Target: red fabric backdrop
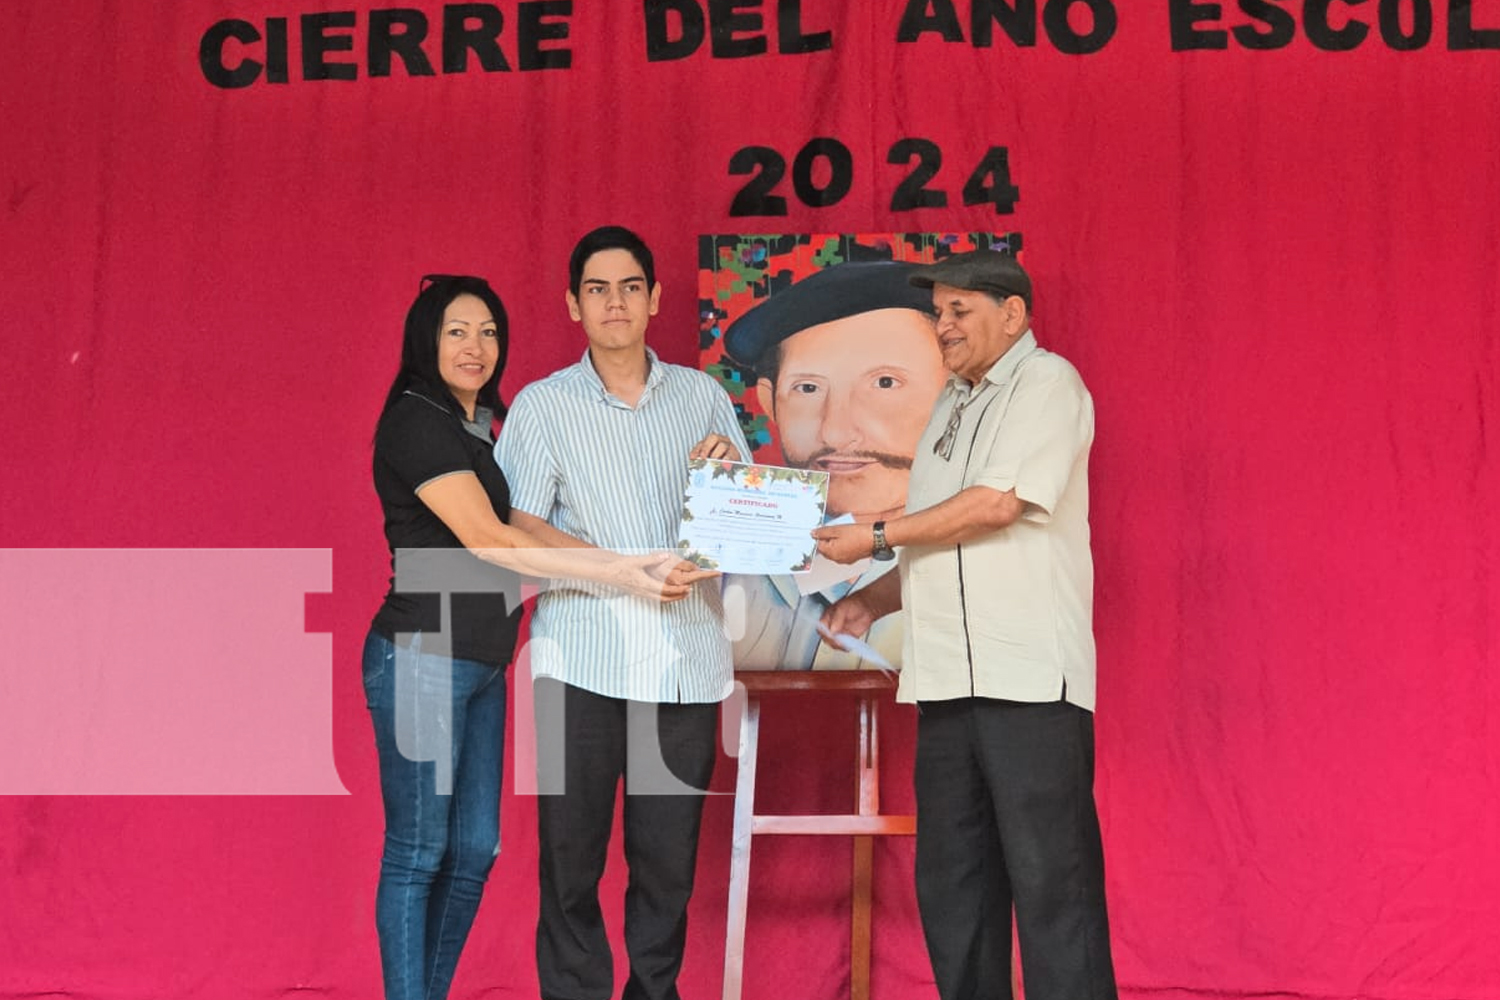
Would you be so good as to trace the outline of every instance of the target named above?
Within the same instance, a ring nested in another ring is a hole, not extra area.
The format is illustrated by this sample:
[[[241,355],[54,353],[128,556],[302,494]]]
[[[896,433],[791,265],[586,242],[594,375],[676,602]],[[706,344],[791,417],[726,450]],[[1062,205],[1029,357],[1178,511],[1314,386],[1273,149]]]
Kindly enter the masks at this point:
[[[584,342],[563,311],[566,253],[582,231],[608,221],[635,226],[656,247],[665,298],[650,340],[669,361],[696,359],[695,237],[712,232],[1023,231],[1041,341],[1075,361],[1096,396],[1099,430],[1092,468],[1099,651],[1099,784],[1119,978],[1126,996],[1267,996],[1448,1000],[1500,998],[1500,617],[1496,586],[1500,161],[1500,2],[1017,4],[1012,39],[1003,2],[500,2],[499,44],[510,70],[443,72],[443,6],[423,1],[431,76],[370,73],[376,8],[305,0],[119,0],[86,6],[12,0],[0,73],[4,367],[0,547],[329,549],[333,597],[310,600],[313,629],[331,632],[329,753],[349,796],[13,796],[0,799],[0,997],[373,997],[379,986],[371,907],[381,832],[374,757],[356,671],[359,645],[387,572],[368,468],[371,425],[396,359],[400,322],[422,272],[472,270],[491,276],[512,312],[507,392],[576,358]],[[783,839],[757,845],[747,970],[749,998],[836,996],[846,977],[847,844]],[[533,997],[534,807],[507,790],[502,853],[454,995]],[[812,720],[844,710],[827,703],[769,713],[763,799],[773,811],[847,803],[849,738]],[[879,998],[932,996],[909,887],[910,844],[881,845],[874,988]],[[684,984],[693,997],[719,990],[730,802],[710,802]],[[736,150],[764,145],[785,160],[786,215],[734,215]],[[890,150],[902,138],[928,139],[940,152],[944,207],[891,207],[909,165]],[[1003,145],[1019,197],[1011,214],[962,200],[970,170]],[[355,79],[307,80],[303,16],[332,11],[323,63],[348,64]],[[907,805],[911,715],[890,713],[888,804]],[[815,136],[848,148],[848,193],[826,205],[843,168],[795,159]],[[206,33],[209,64],[267,63],[248,87],[216,86],[201,67]],[[118,629],[122,664],[142,649],[173,655],[159,629]],[[50,668],[35,654],[1,659],[8,692]],[[212,689],[213,661],[180,696],[184,713]],[[255,28],[217,46],[210,29],[229,18]],[[715,24],[693,50],[694,12]]]

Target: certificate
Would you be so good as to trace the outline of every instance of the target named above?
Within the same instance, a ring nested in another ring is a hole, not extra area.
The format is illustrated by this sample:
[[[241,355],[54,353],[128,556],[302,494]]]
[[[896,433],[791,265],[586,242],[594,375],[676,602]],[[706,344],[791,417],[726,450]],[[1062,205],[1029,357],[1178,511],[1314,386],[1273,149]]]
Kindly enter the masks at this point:
[[[817,544],[809,532],[822,523],[828,488],[828,472],[699,459],[689,462],[687,486],[684,495],[678,547],[684,558],[706,568],[741,574],[773,574],[804,573],[811,567]]]

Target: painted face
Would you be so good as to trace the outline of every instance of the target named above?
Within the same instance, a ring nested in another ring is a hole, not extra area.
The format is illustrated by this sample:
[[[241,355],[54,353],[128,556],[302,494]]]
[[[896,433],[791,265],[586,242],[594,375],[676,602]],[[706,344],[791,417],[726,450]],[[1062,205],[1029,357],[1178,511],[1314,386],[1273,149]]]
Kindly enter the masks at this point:
[[[597,350],[617,350],[637,347],[642,344],[650,318],[657,313],[660,291],[660,284],[648,288],[643,269],[631,253],[623,249],[609,249],[594,253],[585,262],[578,294],[568,292],[567,301],[571,317],[582,325],[592,347]]]
[[[793,467],[830,471],[829,515],[850,513],[872,519],[905,505],[910,466],[919,438],[946,378],[931,319],[912,309],[890,308],[868,311],[804,329],[783,341],[775,385],[762,378],[757,387],[762,407],[773,415],[786,462]]]
[[[480,298],[469,294],[461,294],[446,307],[438,336],[438,370],[445,384],[457,400],[472,415],[478,392],[494,373],[499,357],[498,326],[490,310]]]
[[[937,283],[933,289],[933,299],[937,320],[937,338],[944,366],[971,383],[976,383],[1028,328],[1025,303],[1016,295],[998,302],[989,294]]]

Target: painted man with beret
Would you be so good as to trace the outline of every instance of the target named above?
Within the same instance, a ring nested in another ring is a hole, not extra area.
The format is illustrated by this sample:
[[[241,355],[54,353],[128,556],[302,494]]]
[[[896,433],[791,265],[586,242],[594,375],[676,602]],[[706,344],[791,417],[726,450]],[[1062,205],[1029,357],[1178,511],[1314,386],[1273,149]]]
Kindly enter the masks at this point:
[[[908,284],[916,265],[885,261],[835,264],[775,293],[731,324],[724,335],[727,354],[755,372],[759,402],[774,424],[786,465],[829,472],[828,518],[851,515],[856,523],[870,524],[899,515],[904,509],[909,471],[919,435],[946,377],[933,328],[930,294]],[[824,608],[837,599],[886,575],[895,565],[890,559],[872,559],[841,574],[815,573],[810,575],[729,579],[727,597],[744,596],[743,631],[734,644],[735,665],[740,669],[844,669],[864,666],[859,656],[821,644],[816,628]],[[900,615],[891,615],[860,634],[889,661],[898,664],[902,644]]]
[[[832,631],[853,633],[899,607],[906,611],[906,645],[898,699],[919,705],[915,777],[917,812],[916,884],[928,948],[941,1000],[1008,999],[1013,905],[1026,1000],[1116,1000],[1107,922],[1101,837],[1093,794],[1095,665],[1087,472],[1094,427],[1093,401],[1072,364],[1039,346],[1030,328],[1032,282],[1011,255],[981,251],[957,255],[913,273],[912,284],[931,289],[943,362],[952,374],[932,413],[912,464],[906,514],[887,520],[879,532],[865,524],[814,529],[823,556],[851,563],[883,547],[899,547],[899,571],[831,606],[824,621]]]

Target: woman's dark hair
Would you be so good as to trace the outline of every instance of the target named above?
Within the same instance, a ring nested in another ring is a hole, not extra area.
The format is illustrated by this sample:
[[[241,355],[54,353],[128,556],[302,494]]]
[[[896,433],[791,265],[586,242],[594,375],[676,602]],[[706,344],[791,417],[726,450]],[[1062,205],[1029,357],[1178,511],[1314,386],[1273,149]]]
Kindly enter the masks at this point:
[[[424,285],[407,313],[404,330],[400,366],[381,411],[382,417],[408,388],[419,388],[462,418],[466,413],[449,390],[438,369],[438,344],[444,312],[455,299],[466,294],[475,296],[489,308],[497,327],[498,357],[494,373],[477,392],[477,405],[491,409],[499,418],[504,416],[506,408],[499,396],[498,386],[506,365],[508,342],[508,319],[501,299],[483,278],[457,275],[431,275],[423,279]]]
[[[653,255],[643,239],[625,227],[610,225],[596,228],[583,236],[575,246],[570,257],[569,268],[570,290],[576,298],[580,291],[583,271],[587,261],[592,255],[606,250],[623,249],[630,253],[642,269],[646,282],[647,293],[656,285]]]

